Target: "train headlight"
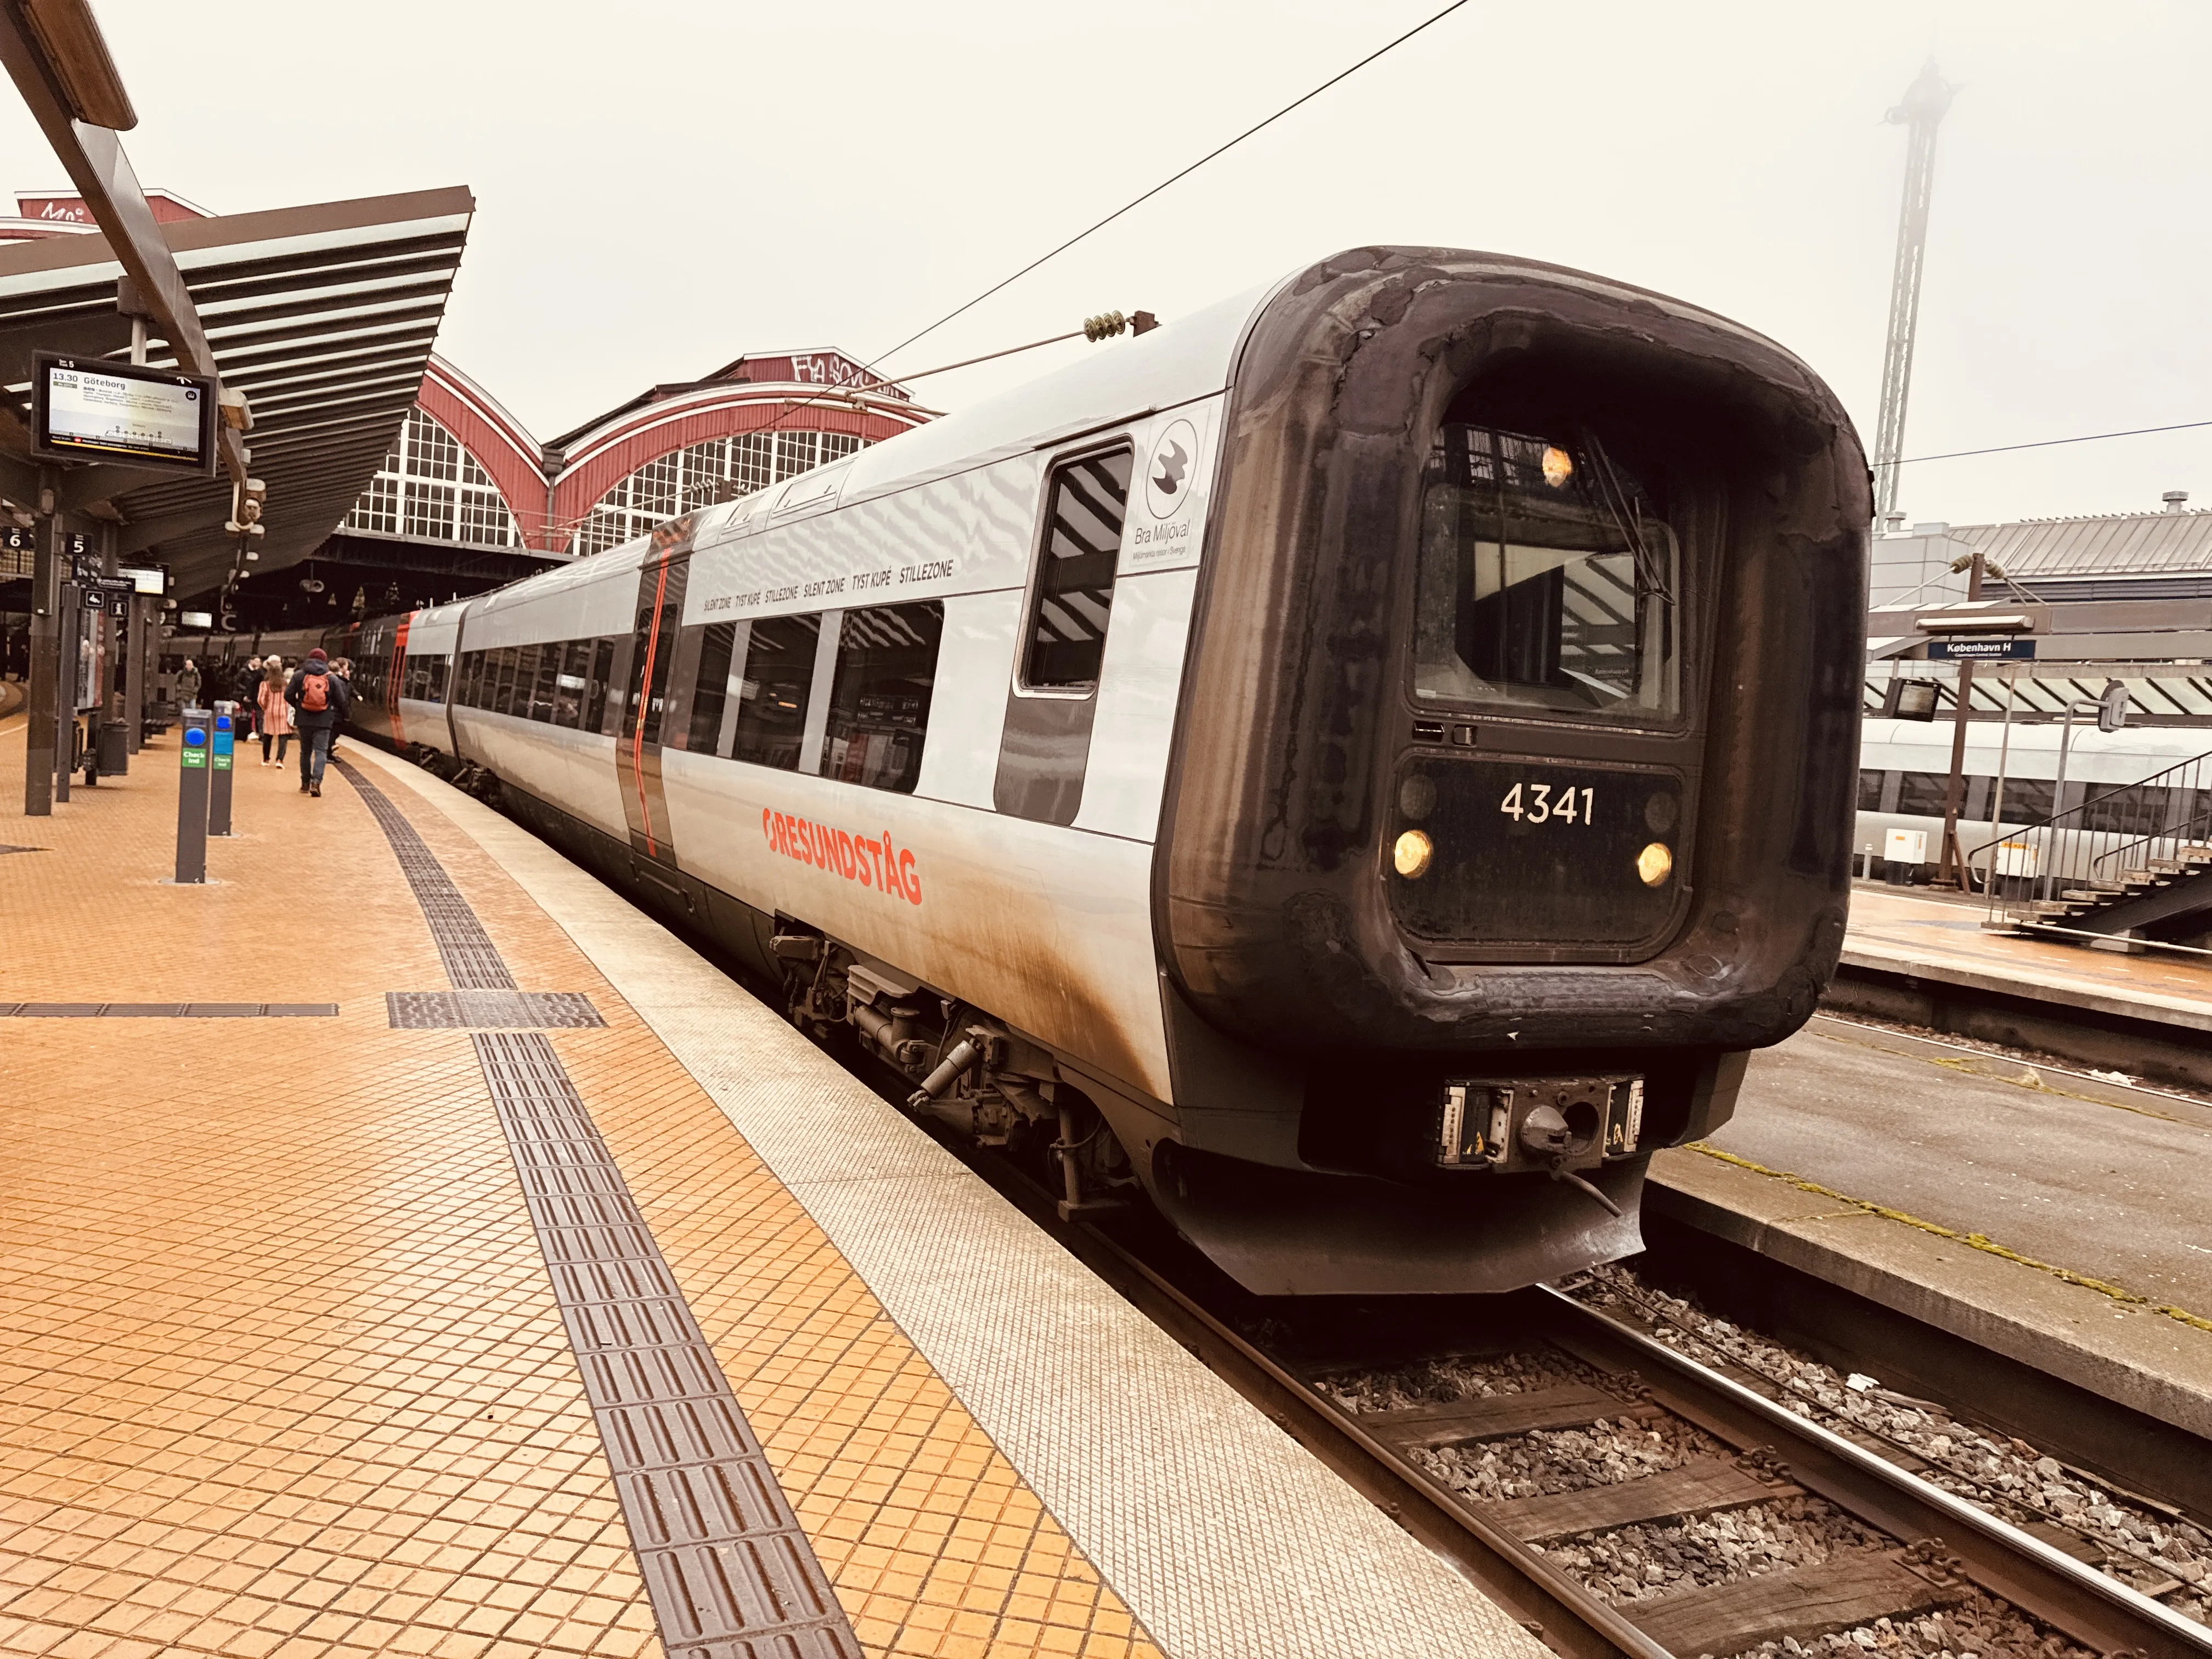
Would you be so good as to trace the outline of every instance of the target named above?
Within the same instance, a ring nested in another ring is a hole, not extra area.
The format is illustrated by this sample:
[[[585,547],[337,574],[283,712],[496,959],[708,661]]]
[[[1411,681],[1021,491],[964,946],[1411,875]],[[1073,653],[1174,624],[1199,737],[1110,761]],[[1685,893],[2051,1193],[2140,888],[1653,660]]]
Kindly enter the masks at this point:
[[[1399,874],[1407,878],[1419,878],[1430,866],[1433,855],[1433,844],[1428,835],[1419,830],[1411,830],[1401,834],[1396,840],[1393,853],[1394,866]]]
[[[1554,489],[1563,488],[1573,474],[1574,468],[1571,456],[1563,448],[1555,446],[1545,447],[1540,460],[1541,474],[1547,484]]]
[[[1638,876],[1646,886],[1656,888],[1664,884],[1671,874],[1673,861],[1671,851],[1664,843],[1656,842],[1647,845],[1637,857],[1636,866]]]

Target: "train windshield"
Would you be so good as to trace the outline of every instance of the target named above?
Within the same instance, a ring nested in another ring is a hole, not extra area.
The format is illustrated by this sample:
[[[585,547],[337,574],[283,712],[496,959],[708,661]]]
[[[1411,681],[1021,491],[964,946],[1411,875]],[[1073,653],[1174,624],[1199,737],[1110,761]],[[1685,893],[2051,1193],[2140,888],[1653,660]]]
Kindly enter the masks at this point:
[[[1416,617],[1415,696],[1424,702],[1539,710],[1647,723],[1668,723],[1680,712],[1677,541],[1637,483],[1592,437],[1570,443],[1466,424],[1446,426],[1425,478]]]

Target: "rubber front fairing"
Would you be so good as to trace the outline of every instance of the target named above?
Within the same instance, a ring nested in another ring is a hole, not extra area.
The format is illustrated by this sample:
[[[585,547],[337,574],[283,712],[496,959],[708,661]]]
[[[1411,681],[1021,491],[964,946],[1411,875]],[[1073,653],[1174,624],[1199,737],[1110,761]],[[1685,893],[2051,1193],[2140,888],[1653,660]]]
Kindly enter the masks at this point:
[[[1843,937],[1863,640],[1869,484],[1861,446],[1837,399],[1805,365],[1771,342],[1706,311],[1574,270],[1486,254],[1372,247],[1325,261],[1280,290],[1254,325],[1237,372],[1155,865],[1154,915],[1165,969],[1192,1010],[1224,1032],[1274,1053],[1736,1051],[1777,1042],[1808,1018],[1833,968]],[[1409,936],[1392,914],[1382,880],[1392,781],[1413,717],[1404,653],[1423,465],[1448,415],[1534,431],[1594,428],[1639,477],[1668,481],[1696,567],[1694,614],[1686,614],[1693,720],[1674,732],[1632,739],[1539,720],[1483,719],[1479,750],[1613,762],[1628,745],[1695,785],[1698,831],[1662,934],[1626,949],[1513,962]]]

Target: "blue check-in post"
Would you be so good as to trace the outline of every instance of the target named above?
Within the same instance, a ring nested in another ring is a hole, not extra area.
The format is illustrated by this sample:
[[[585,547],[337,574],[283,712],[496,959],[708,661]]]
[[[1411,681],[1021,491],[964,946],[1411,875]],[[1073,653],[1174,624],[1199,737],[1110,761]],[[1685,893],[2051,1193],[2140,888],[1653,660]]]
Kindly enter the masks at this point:
[[[180,769],[174,881],[179,884],[198,884],[205,883],[213,714],[207,709],[188,708],[182,710],[180,726]]]
[[[209,806],[207,830],[208,836],[228,838],[231,835],[234,757],[237,703],[219,701],[215,705],[209,774]]]

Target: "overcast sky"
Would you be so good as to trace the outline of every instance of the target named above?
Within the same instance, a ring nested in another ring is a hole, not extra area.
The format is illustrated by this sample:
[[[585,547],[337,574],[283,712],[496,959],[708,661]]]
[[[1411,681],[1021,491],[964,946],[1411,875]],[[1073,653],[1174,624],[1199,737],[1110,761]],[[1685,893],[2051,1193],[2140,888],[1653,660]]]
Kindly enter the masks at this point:
[[[1123,8],[957,0],[794,4],[383,0],[374,7],[96,0],[142,123],[125,141],[142,178],[223,213],[462,183],[478,210],[440,349],[544,436],[559,433],[654,381],[696,378],[744,351],[808,344],[871,357],[1437,9],[1443,0],[1204,0]],[[1872,441],[1905,136],[1881,118],[1932,52],[1960,91],[1942,131],[1907,455],[2212,418],[2212,346],[2206,343],[2203,67],[2212,54],[2212,5],[2115,0],[1855,0],[1854,4],[1473,1],[1433,28],[896,360],[910,371],[1061,331],[1107,307],[1176,315],[1347,246],[1389,241],[1505,251],[1603,272],[1718,309],[1773,336],[1828,377]],[[2155,508],[2168,488],[2212,507],[2212,429],[1911,467],[1901,503],[1914,519],[1958,521]],[[1078,343],[925,382],[927,402],[952,408],[1090,347]],[[60,169],[12,100],[0,127],[16,187],[59,183]]]

